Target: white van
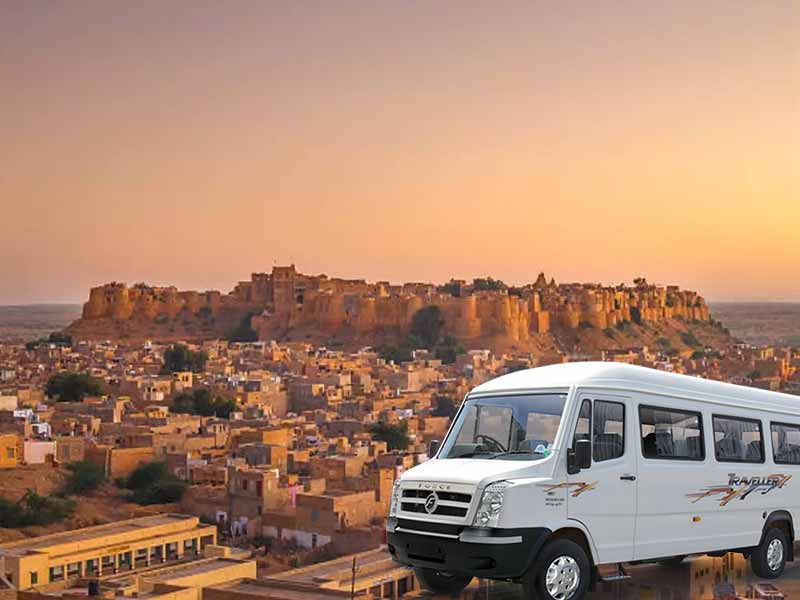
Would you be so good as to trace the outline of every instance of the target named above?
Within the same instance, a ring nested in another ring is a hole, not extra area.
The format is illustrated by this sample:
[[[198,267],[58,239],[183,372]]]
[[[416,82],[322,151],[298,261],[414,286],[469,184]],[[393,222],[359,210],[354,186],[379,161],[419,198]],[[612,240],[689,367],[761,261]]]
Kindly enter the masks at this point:
[[[800,506],[800,460],[800,398],[792,396],[616,363],[569,363],[516,372],[482,384],[466,396],[441,447],[434,441],[430,460],[404,473],[393,489],[387,531],[389,550],[396,561],[413,567],[420,582],[433,591],[455,593],[467,585],[473,576],[522,582],[528,595],[559,600],[582,597],[596,579],[599,565],[618,565],[616,578],[627,577],[621,563],[681,561],[688,554],[738,552],[750,557],[754,573],[763,578],[777,578],[793,555],[794,525]]]

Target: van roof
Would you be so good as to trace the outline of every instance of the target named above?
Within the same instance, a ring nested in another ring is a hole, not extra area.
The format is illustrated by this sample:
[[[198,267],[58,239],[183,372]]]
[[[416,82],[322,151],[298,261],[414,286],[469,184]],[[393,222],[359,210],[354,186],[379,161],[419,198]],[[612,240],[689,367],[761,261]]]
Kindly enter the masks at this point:
[[[540,388],[567,388],[574,385],[590,387],[601,387],[645,391],[713,402],[721,402],[738,405],[743,407],[790,413],[797,416],[800,411],[800,397],[776,392],[667,372],[640,366],[611,362],[573,362],[546,366],[514,372],[488,381],[474,388],[469,395],[530,390]]]

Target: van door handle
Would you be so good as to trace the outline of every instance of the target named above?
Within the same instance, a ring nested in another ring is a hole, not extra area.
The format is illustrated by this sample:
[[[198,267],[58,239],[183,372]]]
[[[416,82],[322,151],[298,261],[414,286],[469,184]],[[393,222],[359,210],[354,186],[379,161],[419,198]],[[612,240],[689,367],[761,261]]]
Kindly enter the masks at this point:
[[[636,476],[631,474],[620,475],[620,480],[632,481],[636,481]]]

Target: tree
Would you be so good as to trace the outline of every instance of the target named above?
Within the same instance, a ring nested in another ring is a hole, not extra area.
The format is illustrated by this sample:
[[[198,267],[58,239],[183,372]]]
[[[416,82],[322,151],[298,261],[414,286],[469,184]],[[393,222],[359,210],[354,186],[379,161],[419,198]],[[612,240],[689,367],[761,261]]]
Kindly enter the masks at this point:
[[[172,412],[198,415],[203,416],[216,416],[222,418],[229,418],[231,413],[235,411],[238,407],[235,400],[218,396],[213,396],[208,388],[201,388],[190,392],[183,392],[179,394],[173,399],[172,406]]]
[[[168,471],[164,463],[156,461],[141,465],[134,470],[125,482],[125,486],[130,492],[130,497],[132,501],[143,505],[169,503],[179,501],[188,485],[185,481],[179,479]]]
[[[374,440],[386,442],[389,450],[406,450],[410,444],[410,439],[408,435],[407,423],[404,421],[396,425],[381,422],[371,426],[369,430]]]
[[[74,512],[75,506],[74,500],[47,496],[41,496],[29,489],[18,502],[13,502],[0,497],[0,527],[13,528],[18,528],[36,525],[47,525],[67,518]]]
[[[70,335],[59,332],[53,332],[46,338],[41,338],[37,340],[28,342],[24,345],[27,351],[31,351],[43,344],[53,344],[61,346],[72,346],[72,338]]]
[[[447,335],[435,349],[435,356],[442,361],[443,364],[452,364],[456,362],[457,356],[466,352],[464,348],[459,344],[457,339],[451,335]]]
[[[105,474],[103,469],[94,463],[84,460],[82,461],[74,462],[67,465],[70,474],[64,486],[64,492],[68,494],[75,494],[82,495],[94,490],[105,480]]]
[[[410,346],[403,344],[405,345],[397,346],[383,345],[378,348],[378,352],[381,357],[388,362],[388,361],[392,361],[397,364],[412,360],[412,350]]]
[[[51,377],[48,381],[45,388],[45,392],[48,397],[53,398],[57,397],[58,401],[69,402],[80,402],[87,396],[101,396],[104,392],[104,388],[102,382],[86,373],[72,373],[62,372]]]
[[[442,317],[440,308],[435,305],[431,305],[418,310],[413,314],[410,334],[413,340],[418,340],[422,346],[429,349],[433,349],[439,341],[441,336],[444,321]]]
[[[164,353],[164,372],[171,373],[184,371],[203,372],[208,357],[206,353],[202,351],[193,351],[183,344],[174,344],[167,349]]]
[[[458,409],[458,408],[452,397],[445,395],[436,395],[435,398],[436,402],[436,406],[432,412],[432,415],[438,417],[447,417],[452,419],[455,415]]]
[[[507,287],[503,281],[494,279],[490,277],[484,278],[476,278],[473,280],[472,287],[474,291],[498,291],[505,290]]]
[[[252,313],[247,313],[242,319],[237,327],[228,334],[228,341],[233,342],[253,342],[258,341],[258,333],[252,328],[251,323]]]

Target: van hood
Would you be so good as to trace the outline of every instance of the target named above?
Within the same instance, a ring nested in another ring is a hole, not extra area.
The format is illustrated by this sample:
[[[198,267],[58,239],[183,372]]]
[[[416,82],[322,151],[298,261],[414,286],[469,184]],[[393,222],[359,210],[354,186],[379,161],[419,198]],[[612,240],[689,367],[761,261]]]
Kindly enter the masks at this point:
[[[526,477],[542,476],[549,472],[549,463],[555,456],[535,461],[505,460],[471,459],[431,459],[405,472],[401,477],[402,481],[422,481],[467,484],[478,485],[485,481]]]

